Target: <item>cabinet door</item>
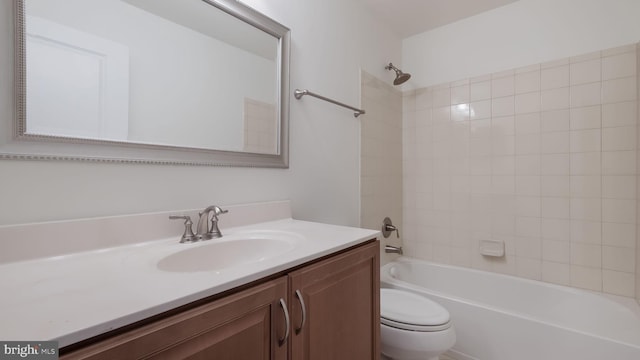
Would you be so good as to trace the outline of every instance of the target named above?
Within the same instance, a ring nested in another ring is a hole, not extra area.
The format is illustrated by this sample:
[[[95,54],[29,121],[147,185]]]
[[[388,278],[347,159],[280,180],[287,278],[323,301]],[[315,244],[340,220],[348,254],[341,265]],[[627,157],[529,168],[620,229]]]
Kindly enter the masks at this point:
[[[61,359],[179,359],[252,360],[287,359],[287,343],[280,344],[279,339],[284,337],[286,326],[284,312],[280,300],[287,297],[287,277],[282,277],[181,313],[122,334],[61,357]]]
[[[374,242],[293,272],[289,276],[290,301],[292,329],[291,350],[292,360],[354,360],[379,359],[379,254],[378,241]],[[303,301],[305,306],[303,324]],[[302,296],[302,301],[297,297]]]

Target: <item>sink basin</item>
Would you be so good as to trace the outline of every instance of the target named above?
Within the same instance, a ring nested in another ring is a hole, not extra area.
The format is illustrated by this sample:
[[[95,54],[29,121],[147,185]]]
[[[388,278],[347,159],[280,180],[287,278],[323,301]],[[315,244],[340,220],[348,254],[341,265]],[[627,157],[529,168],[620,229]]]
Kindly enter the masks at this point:
[[[292,250],[299,239],[295,234],[259,232],[232,236],[200,243],[187,245],[195,246],[162,258],[157,264],[158,269],[171,272],[190,272],[219,271],[226,268],[264,261]]]

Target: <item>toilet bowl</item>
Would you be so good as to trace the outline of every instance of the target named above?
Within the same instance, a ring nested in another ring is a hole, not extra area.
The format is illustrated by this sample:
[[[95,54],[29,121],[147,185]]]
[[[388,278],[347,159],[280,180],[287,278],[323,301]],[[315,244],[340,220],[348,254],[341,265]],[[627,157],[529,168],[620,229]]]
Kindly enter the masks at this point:
[[[387,357],[396,360],[437,360],[439,355],[450,349],[454,345],[456,337],[454,328],[450,321],[450,316],[447,310],[439,304],[425,297],[406,291],[382,288],[380,296],[381,314],[381,332],[382,354]]]

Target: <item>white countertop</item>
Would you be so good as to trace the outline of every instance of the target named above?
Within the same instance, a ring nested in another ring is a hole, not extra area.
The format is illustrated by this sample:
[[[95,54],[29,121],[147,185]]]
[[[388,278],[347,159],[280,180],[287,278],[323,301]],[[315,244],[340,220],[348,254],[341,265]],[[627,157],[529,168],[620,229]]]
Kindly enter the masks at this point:
[[[288,219],[284,219],[239,227],[223,229],[224,236],[232,236],[239,232],[252,230],[289,232],[303,238],[293,249],[272,258],[215,271],[199,272],[167,272],[157,268],[157,261],[169,255],[190,247],[205,246],[214,240],[190,244],[178,244],[179,237],[52,257],[9,263],[0,265],[0,285],[2,289],[0,300],[0,340],[58,340],[60,348],[189,303],[277,273],[379,236],[379,231],[331,225]]]

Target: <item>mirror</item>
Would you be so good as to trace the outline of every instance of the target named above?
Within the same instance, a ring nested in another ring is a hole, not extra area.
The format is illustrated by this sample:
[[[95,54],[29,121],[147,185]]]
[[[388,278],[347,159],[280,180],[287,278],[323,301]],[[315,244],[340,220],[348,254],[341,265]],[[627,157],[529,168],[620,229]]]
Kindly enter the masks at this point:
[[[16,0],[16,114],[11,139],[3,139],[0,148],[3,157],[24,158],[237,166],[288,167],[288,87],[289,29],[234,0]]]

